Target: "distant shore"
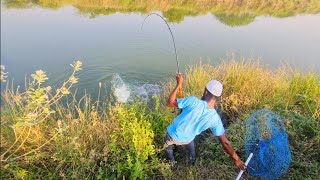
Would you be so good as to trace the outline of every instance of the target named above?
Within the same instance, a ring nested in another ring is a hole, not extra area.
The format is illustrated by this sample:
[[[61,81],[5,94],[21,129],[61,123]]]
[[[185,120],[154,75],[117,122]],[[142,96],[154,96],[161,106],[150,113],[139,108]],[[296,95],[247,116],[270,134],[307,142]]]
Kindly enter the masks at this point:
[[[302,14],[315,14],[320,13],[320,2],[316,0],[304,0],[294,1],[290,0],[274,1],[267,0],[253,1],[245,0],[223,1],[207,0],[203,1],[199,0],[195,1],[123,1],[108,0],[98,1],[78,0],[76,1],[68,0],[50,0],[34,1],[30,0],[16,1],[5,0],[2,2],[5,8],[22,8],[39,7],[56,9],[68,6],[72,6],[79,10],[79,13],[93,17],[100,15],[107,15],[119,12],[133,12],[148,13],[156,11],[161,11],[166,19],[167,18],[169,22],[181,22],[186,16],[195,16],[210,13],[217,17],[218,20],[223,23],[230,26],[240,26],[252,23],[256,16],[263,16],[286,17]]]

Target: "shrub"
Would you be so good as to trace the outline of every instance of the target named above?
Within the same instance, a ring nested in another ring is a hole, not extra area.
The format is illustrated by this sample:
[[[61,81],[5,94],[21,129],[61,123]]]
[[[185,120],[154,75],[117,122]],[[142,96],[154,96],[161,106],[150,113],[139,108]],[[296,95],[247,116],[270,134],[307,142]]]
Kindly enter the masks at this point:
[[[131,105],[117,104],[113,106],[98,100],[93,103],[89,94],[77,101],[75,94],[71,93],[70,88],[78,80],[75,76],[76,72],[81,69],[81,63],[77,62],[73,65],[74,70],[69,79],[52,95],[50,86],[43,87],[43,83],[49,78],[41,70],[30,76],[34,79],[28,86],[26,92],[15,91],[7,89],[2,93],[1,116],[1,178],[29,178],[34,179],[45,178],[73,178],[77,179],[86,178],[120,178],[124,177],[132,179],[156,176],[168,176],[170,166],[158,158],[162,145],[160,141],[164,134],[163,130],[168,123],[168,116],[161,114],[159,97],[154,97],[148,104],[136,102]],[[66,100],[61,98],[71,98],[71,102]]]
[[[105,176],[109,178],[119,178],[126,177],[130,179],[144,179],[147,177],[154,176],[161,173],[161,169],[166,169],[166,165],[159,160],[157,156],[159,150],[154,142],[155,135],[153,130],[151,121],[154,121],[151,115],[146,111],[146,105],[138,102],[132,105],[126,105],[120,104],[110,108],[110,120],[116,125],[109,135],[111,140],[109,145],[110,155],[104,165],[100,172],[104,170]]]
[[[226,179],[234,178],[237,174],[237,170],[229,156],[224,153],[222,147],[211,132],[206,132],[196,137],[196,144],[198,159],[195,166],[191,167],[181,157],[183,150],[175,154],[183,160],[176,165],[177,170],[173,175],[170,169],[171,165],[163,161],[162,150],[162,140],[168,126],[176,115],[159,100],[165,100],[175,84],[173,79],[164,83],[164,89],[160,97],[153,97],[147,103],[135,101],[131,104],[121,104],[103,100],[92,100],[88,94],[84,95],[81,99],[77,99],[71,88],[78,80],[75,73],[81,69],[81,63],[77,62],[73,66],[73,74],[56,90],[44,85],[48,77],[43,71],[38,71],[32,75],[32,80],[23,93],[20,89],[12,90],[6,89],[1,94],[1,144],[0,148],[1,158],[0,177],[4,179],[22,178],[37,179],[104,179],[108,178],[121,179],[125,178],[130,179],[162,178],[179,179],[183,178]],[[208,64],[199,64],[189,67],[186,71],[183,89],[186,96],[192,95],[201,96],[207,82],[212,79],[221,80],[224,84],[224,91],[221,100],[220,109],[223,119],[227,120],[226,130],[227,136],[240,156],[244,160],[245,119],[255,110],[262,107],[268,108],[280,114],[286,124],[292,156],[292,162],[288,173],[282,178],[289,179],[318,179],[320,165],[319,154],[320,143],[319,98],[320,79],[319,74],[313,73],[304,74],[290,71],[286,68],[280,68],[276,70],[269,69],[255,62],[250,62],[231,60],[215,66]],[[252,178],[244,175],[244,178]]]

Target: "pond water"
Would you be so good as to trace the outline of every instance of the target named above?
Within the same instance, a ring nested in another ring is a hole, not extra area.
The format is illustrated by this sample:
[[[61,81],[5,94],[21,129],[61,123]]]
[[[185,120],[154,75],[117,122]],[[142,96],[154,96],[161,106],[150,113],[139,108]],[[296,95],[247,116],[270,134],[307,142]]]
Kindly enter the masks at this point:
[[[320,14],[304,12],[285,17],[279,17],[262,13],[240,19],[227,17],[204,11],[198,14],[187,13],[174,19],[160,9],[152,9],[147,12],[136,10],[115,10],[108,13],[84,10],[76,6],[68,5],[54,8],[41,5],[34,5],[29,3],[22,6],[2,3],[1,12],[1,64],[5,65],[9,77],[15,81],[15,85],[24,86],[25,76],[39,69],[46,71],[53,85],[61,84],[71,71],[69,64],[78,59],[83,62],[83,70],[79,73],[80,80],[77,87],[91,93],[96,93],[100,81],[108,92],[115,76],[120,77],[125,83],[138,86],[147,84],[155,84],[169,77],[173,77],[176,71],[176,65],[174,51],[169,31],[162,20],[155,16],[149,18],[141,30],[141,24],[148,13],[155,12],[162,14],[168,19],[175,38],[179,58],[182,69],[201,60],[205,62],[218,63],[224,58],[232,54],[238,57],[242,56],[246,58],[261,59],[262,63],[272,67],[276,67],[283,64],[287,64],[298,67],[304,71],[315,71],[320,72]]]

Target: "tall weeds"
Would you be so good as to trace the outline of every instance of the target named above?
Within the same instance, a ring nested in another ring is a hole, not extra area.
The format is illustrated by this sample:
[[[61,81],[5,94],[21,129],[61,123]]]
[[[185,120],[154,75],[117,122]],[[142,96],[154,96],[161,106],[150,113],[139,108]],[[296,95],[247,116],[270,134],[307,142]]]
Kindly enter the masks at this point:
[[[200,97],[204,90],[206,83],[212,79],[216,79],[222,82],[224,87],[220,105],[223,113],[225,113],[230,121],[237,119],[241,115],[251,113],[259,108],[267,108],[275,110],[282,110],[293,111],[308,116],[319,119],[320,105],[320,74],[312,73],[303,74],[299,72],[295,72],[287,67],[281,67],[275,70],[266,68],[258,62],[243,59],[238,61],[232,58],[215,66],[208,64],[204,64],[200,63],[194,66],[191,66],[186,70],[185,77],[184,91],[186,96],[195,95]],[[173,79],[165,84],[164,96],[166,97],[175,84]]]
[[[60,179],[123,179],[168,178],[172,179],[187,178],[213,178],[228,179],[236,176],[237,170],[228,156],[224,154],[222,148],[212,135],[205,133],[196,138],[198,157],[195,167],[190,167],[183,163],[177,166],[178,171],[171,173],[171,165],[163,160],[162,149],[162,139],[166,131],[167,125],[171,123],[175,115],[162,103],[175,84],[174,78],[163,84],[163,92],[160,97],[153,97],[146,103],[137,101],[131,104],[117,104],[111,105],[110,101],[104,99],[92,100],[88,94],[78,100],[72,91],[72,87],[78,80],[76,76],[81,69],[81,62],[77,61],[72,65],[73,69],[69,78],[56,90],[43,85],[48,78],[44,71],[38,71],[31,76],[32,80],[24,92],[20,89],[6,89],[1,92],[1,144],[0,149],[1,171],[1,178],[7,179],[28,178],[40,179],[45,178]],[[212,79],[217,79],[224,83],[224,89],[220,104],[220,108],[223,118],[227,120],[227,135],[238,153],[244,158],[244,142],[245,132],[244,121],[249,114],[262,107],[271,109],[282,116],[287,127],[293,157],[291,168],[285,178],[310,178],[317,179],[320,166],[318,148],[320,148],[320,107],[320,77],[318,73],[301,73],[288,68],[270,69],[255,61],[231,59],[218,65],[204,64],[200,63],[189,67],[185,73],[184,96],[190,95],[201,96],[207,82]],[[67,103],[63,103],[63,98],[68,98]],[[2,67],[1,75],[5,75]],[[5,76],[1,80],[6,80]]]

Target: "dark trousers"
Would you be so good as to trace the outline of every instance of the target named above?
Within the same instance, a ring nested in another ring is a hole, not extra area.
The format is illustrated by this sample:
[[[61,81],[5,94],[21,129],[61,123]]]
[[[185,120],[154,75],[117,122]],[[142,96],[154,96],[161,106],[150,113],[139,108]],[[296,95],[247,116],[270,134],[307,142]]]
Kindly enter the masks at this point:
[[[188,144],[183,146],[187,146],[189,157],[191,160],[195,159],[195,146],[194,141],[193,141]],[[169,145],[166,150],[167,154],[168,161],[169,160],[174,161],[175,159],[174,160],[173,149],[173,145]]]
[[[188,151],[189,155],[189,158],[192,160],[194,160],[196,155],[195,152],[195,146],[194,141],[188,142],[190,143],[181,142],[177,142],[173,140],[169,134],[166,134],[163,141],[164,141],[164,147],[166,148],[167,156],[168,160],[174,161],[173,149],[173,145],[183,145],[187,146]]]

